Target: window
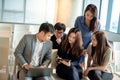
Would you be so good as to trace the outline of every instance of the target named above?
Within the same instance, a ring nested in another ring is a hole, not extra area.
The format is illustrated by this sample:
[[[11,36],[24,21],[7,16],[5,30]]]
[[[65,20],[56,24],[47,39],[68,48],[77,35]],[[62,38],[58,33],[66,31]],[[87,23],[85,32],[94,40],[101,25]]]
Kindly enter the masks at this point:
[[[4,12],[3,18],[3,22],[10,22],[23,23],[24,19],[24,16],[23,15],[25,14],[16,12],[15,13],[13,12]]]
[[[25,14],[26,12],[25,16],[26,14],[25,19],[25,23],[40,23],[45,20],[45,11],[46,7],[45,3],[46,5],[46,0],[26,0],[26,10]]]
[[[4,0],[4,10],[17,11],[23,11],[24,9],[24,0]]]
[[[115,57],[115,73],[119,74],[120,76],[120,64],[119,66],[120,62],[120,42],[113,42],[113,48],[115,55],[114,53]]]
[[[101,9],[100,17],[101,27],[102,30],[105,30],[107,17],[108,5],[108,0],[102,0]]]
[[[1,22],[2,12],[2,0],[0,0],[0,20]]]
[[[120,9],[119,8],[120,4],[120,0],[113,0],[113,4],[112,9],[113,7],[112,12],[110,26],[110,31],[113,32],[117,33],[118,25],[119,19]]]
[[[47,21],[51,23],[54,23],[55,14],[56,4],[56,0],[0,0],[0,22],[5,22],[20,23],[35,24],[42,24],[40,23],[45,22]]]
[[[24,0],[4,0],[4,2],[3,6],[4,6],[3,10],[2,14],[3,12],[3,17],[2,21],[5,22],[10,22],[23,23],[24,19]]]
[[[47,21],[51,23],[54,23],[55,15],[56,4],[55,6],[56,2],[56,0],[47,0],[47,5],[46,8],[47,6],[46,11],[45,15],[46,13],[45,21]]]

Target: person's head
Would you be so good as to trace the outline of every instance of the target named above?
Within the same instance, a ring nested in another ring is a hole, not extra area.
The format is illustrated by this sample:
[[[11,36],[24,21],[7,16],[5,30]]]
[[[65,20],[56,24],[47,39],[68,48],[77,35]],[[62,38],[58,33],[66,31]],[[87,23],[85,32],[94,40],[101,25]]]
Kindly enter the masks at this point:
[[[92,38],[92,43],[94,47],[103,48],[109,47],[108,41],[106,35],[103,31],[97,31],[93,33]]]
[[[59,23],[56,23],[54,27],[55,31],[55,35],[57,38],[61,38],[63,35],[66,29],[66,27],[64,23],[63,23],[57,22]]]
[[[102,59],[106,50],[108,50],[106,49],[110,47],[110,46],[105,33],[102,31],[97,31],[93,33],[92,40],[92,46],[95,47],[95,51],[97,54],[98,59],[98,63],[101,64]]]
[[[48,23],[43,23],[40,25],[39,32],[37,35],[38,39],[43,42],[50,40],[50,39],[54,32],[54,28],[52,24]]]
[[[67,39],[70,45],[75,46],[73,45],[78,45],[78,43],[81,47],[82,45],[82,39],[80,30],[77,28],[71,28],[69,32],[68,31]]]
[[[72,50],[72,54],[76,56],[77,57],[78,57],[82,54],[79,53],[82,53],[83,49],[82,42],[82,38],[80,30],[77,28],[71,28],[69,31],[67,36],[62,45],[62,49],[66,51],[67,50],[71,49]]]
[[[85,19],[85,20],[90,22],[89,31],[94,31],[96,27],[95,22],[96,24],[97,16],[97,7],[93,4],[89,4],[86,8],[84,13]]]

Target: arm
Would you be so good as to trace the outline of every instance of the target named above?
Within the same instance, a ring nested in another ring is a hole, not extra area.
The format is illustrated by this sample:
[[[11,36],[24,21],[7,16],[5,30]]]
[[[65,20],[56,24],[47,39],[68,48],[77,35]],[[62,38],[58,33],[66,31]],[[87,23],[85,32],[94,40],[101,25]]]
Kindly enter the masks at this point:
[[[87,50],[88,58],[87,63],[87,67],[91,66],[92,58],[91,54],[92,50],[91,47],[92,49],[92,44],[91,42],[88,46]]]
[[[19,43],[14,53],[16,59],[18,63],[22,66],[26,63],[27,63],[23,56],[25,47],[26,45],[26,36],[24,36]]]
[[[50,43],[45,45],[48,46],[49,44],[49,46],[48,48],[47,46],[48,50],[44,56],[43,60],[41,61],[43,61],[41,65],[42,66],[43,66],[47,67],[51,61],[51,57],[52,49],[52,42],[51,41],[47,43]],[[46,47],[45,46],[45,48],[46,48]]]
[[[79,21],[79,16],[78,16],[75,21],[74,27],[77,28],[79,27],[80,19]]]
[[[88,67],[85,74],[86,76],[90,70],[98,70],[105,71],[107,67],[107,65],[108,65],[112,54],[112,50],[110,48],[108,49],[107,50],[104,54],[103,59],[102,63],[103,61],[102,65],[93,67]]]
[[[26,34],[20,41],[14,53],[15,57],[17,62],[20,66],[21,67],[26,69],[29,70],[29,68],[33,68],[33,66],[29,65],[25,59],[23,55],[24,55],[26,44],[27,39],[26,41]]]
[[[73,61],[69,60],[66,60],[59,57],[59,59],[58,63],[61,63],[69,67],[71,66],[82,67],[83,67],[84,61],[84,55],[82,55],[82,56]]]
[[[94,70],[98,70],[105,71],[106,68],[108,64],[106,61],[103,65],[99,66],[92,67],[88,67],[84,73],[85,76],[87,76],[89,72],[89,71]]]
[[[84,63],[85,56],[83,55],[81,56],[75,60],[73,61],[71,61],[71,65],[76,66],[80,66],[81,64],[81,68]]]

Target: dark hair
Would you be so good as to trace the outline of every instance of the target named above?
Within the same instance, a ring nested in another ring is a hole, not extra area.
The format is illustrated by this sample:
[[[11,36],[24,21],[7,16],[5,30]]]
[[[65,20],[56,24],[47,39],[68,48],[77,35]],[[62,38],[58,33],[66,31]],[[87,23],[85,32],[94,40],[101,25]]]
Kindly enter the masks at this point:
[[[94,24],[98,24],[97,21],[97,7],[93,4],[89,4],[86,8],[84,14],[85,17],[85,13],[88,11],[89,11],[93,14],[93,18],[90,23],[89,30],[90,31],[94,32],[96,30],[97,26],[97,25]]]
[[[67,37],[65,39],[62,44],[62,48],[61,46],[62,51],[70,51],[71,50],[73,55],[77,58],[78,57],[82,55],[83,51],[82,42],[82,38],[80,30],[77,28],[71,28],[69,32],[68,33]],[[68,39],[68,38],[71,33],[75,33],[76,35],[76,39],[74,45],[73,46],[75,47],[71,47],[69,42]]]
[[[54,28],[52,24],[48,23],[43,23],[40,25],[39,32],[44,31],[46,33],[50,32],[53,33],[54,33]]]
[[[66,29],[66,27],[64,23],[61,23],[59,22],[55,24],[54,29],[57,30],[61,30],[65,31]]]
[[[110,46],[110,45],[104,32],[102,31],[97,31],[93,33],[93,37],[94,35],[97,41],[97,44],[95,48],[95,52],[97,53],[97,60],[99,65],[103,64],[102,63],[103,57],[105,52]]]

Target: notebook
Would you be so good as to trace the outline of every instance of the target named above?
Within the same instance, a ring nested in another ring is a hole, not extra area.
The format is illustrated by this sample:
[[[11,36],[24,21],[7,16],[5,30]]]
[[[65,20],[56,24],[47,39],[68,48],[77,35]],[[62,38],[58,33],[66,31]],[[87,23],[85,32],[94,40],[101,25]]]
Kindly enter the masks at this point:
[[[51,68],[40,68],[36,67],[38,68],[30,68],[28,71],[26,76],[27,76],[30,77],[28,76],[33,77],[37,77],[50,76],[52,72],[53,69]]]

